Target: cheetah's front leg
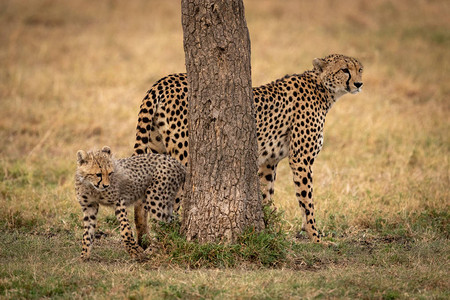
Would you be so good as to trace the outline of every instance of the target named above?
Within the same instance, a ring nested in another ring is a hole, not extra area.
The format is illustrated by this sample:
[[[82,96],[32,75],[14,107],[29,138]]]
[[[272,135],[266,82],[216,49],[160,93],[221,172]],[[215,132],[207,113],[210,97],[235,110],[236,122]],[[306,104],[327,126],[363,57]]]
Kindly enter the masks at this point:
[[[130,225],[127,216],[126,208],[123,202],[120,202],[116,204],[115,214],[118,219],[120,223],[120,231],[123,242],[125,247],[127,251],[132,257],[137,258],[141,257],[143,253],[143,249],[138,245],[136,243],[134,239]]]
[[[318,232],[316,228],[316,224],[314,215],[313,192],[312,171],[310,166],[300,163],[295,159],[290,159],[290,166],[292,170],[295,186],[296,197],[303,212],[304,218],[302,227],[307,233],[310,240],[316,243],[321,243]]]
[[[94,236],[96,228],[97,220],[96,216],[98,212],[99,205],[96,203],[82,205],[82,208],[84,217],[83,220],[84,226],[84,230],[82,242],[82,246],[81,259],[85,260],[89,259],[94,239]]]

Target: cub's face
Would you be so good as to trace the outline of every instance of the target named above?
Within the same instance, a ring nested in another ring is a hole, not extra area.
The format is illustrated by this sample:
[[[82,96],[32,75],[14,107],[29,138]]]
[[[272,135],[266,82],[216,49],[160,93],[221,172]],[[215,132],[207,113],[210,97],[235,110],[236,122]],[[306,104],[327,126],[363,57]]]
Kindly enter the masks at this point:
[[[92,185],[96,189],[100,191],[107,189],[110,185],[110,179],[114,171],[114,167],[110,148],[106,146],[100,151],[92,152],[86,152],[80,149],[77,153],[77,174],[82,177],[84,181]]]
[[[319,76],[323,84],[331,91],[340,96],[346,93],[356,94],[356,93],[360,92],[363,84],[362,80],[363,66],[357,59],[337,54],[333,54],[321,59],[317,58],[313,60],[314,70],[319,73]]]

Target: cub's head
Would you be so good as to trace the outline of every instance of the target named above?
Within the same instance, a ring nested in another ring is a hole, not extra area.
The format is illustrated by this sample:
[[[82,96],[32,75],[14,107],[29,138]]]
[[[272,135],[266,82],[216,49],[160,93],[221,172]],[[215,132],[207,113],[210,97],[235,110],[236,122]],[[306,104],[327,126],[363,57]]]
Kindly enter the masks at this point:
[[[101,151],[87,152],[80,150],[77,153],[77,176],[84,182],[92,185],[96,189],[101,191],[107,189],[110,185],[110,178],[114,171],[114,166],[110,148],[108,146],[104,146]]]
[[[314,71],[318,74],[322,82],[328,90],[335,94],[335,96],[339,97],[347,93],[354,94],[360,92],[363,84],[362,79],[363,66],[357,59],[339,54],[334,54],[321,58],[317,58],[313,60]]]

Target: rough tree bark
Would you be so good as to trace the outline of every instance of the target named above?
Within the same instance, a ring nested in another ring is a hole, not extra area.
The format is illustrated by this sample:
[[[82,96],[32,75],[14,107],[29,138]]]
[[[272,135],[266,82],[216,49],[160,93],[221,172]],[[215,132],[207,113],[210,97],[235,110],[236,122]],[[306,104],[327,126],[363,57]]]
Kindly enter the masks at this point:
[[[183,222],[182,227],[188,240],[197,240],[202,243],[216,241],[231,242],[249,226],[258,230],[264,227],[257,168],[257,146],[251,78],[250,55],[250,40],[244,14],[243,0],[182,0],[182,19],[186,65],[189,85],[189,151],[188,174],[185,189],[185,198],[183,206]]]

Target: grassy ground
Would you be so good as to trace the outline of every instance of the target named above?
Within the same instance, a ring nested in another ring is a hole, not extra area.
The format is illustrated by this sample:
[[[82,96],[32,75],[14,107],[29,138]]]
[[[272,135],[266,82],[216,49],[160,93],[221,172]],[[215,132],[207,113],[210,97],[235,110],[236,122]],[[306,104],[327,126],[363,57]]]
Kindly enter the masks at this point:
[[[263,263],[210,264],[208,268],[198,268],[200,261],[182,265],[179,254],[163,254],[159,260],[142,263],[131,261],[121,246],[112,211],[105,209],[100,214],[100,227],[106,234],[94,246],[93,261],[78,263],[81,237],[81,212],[74,198],[73,183],[76,150],[109,145],[120,157],[131,154],[139,104],[145,92],[154,81],[167,74],[185,70],[179,1],[4,1],[0,2],[0,262],[0,298],[41,298],[45,297],[84,298],[247,298],[449,298],[450,294],[449,196],[450,110],[450,4],[446,1],[399,0],[321,1],[279,1],[259,0],[245,1],[247,19],[252,42],[252,69],[254,86],[271,81],[288,73],[299,73],[310,68],[312,59],[332,53],[341,53],[359,58],[365,66],[363,94],[342,97],[329,114],[325,128],[325,145],[315,165],[315,197],[318,227],[339,245],[328,250],[295,237],[302,218],[295,200],[289,167],[284,161],[279,168],[275,196],[276,206],[285,211],[288,251],[273,268]],[[218,255],[214,249],[202,249],[197,259]]]

